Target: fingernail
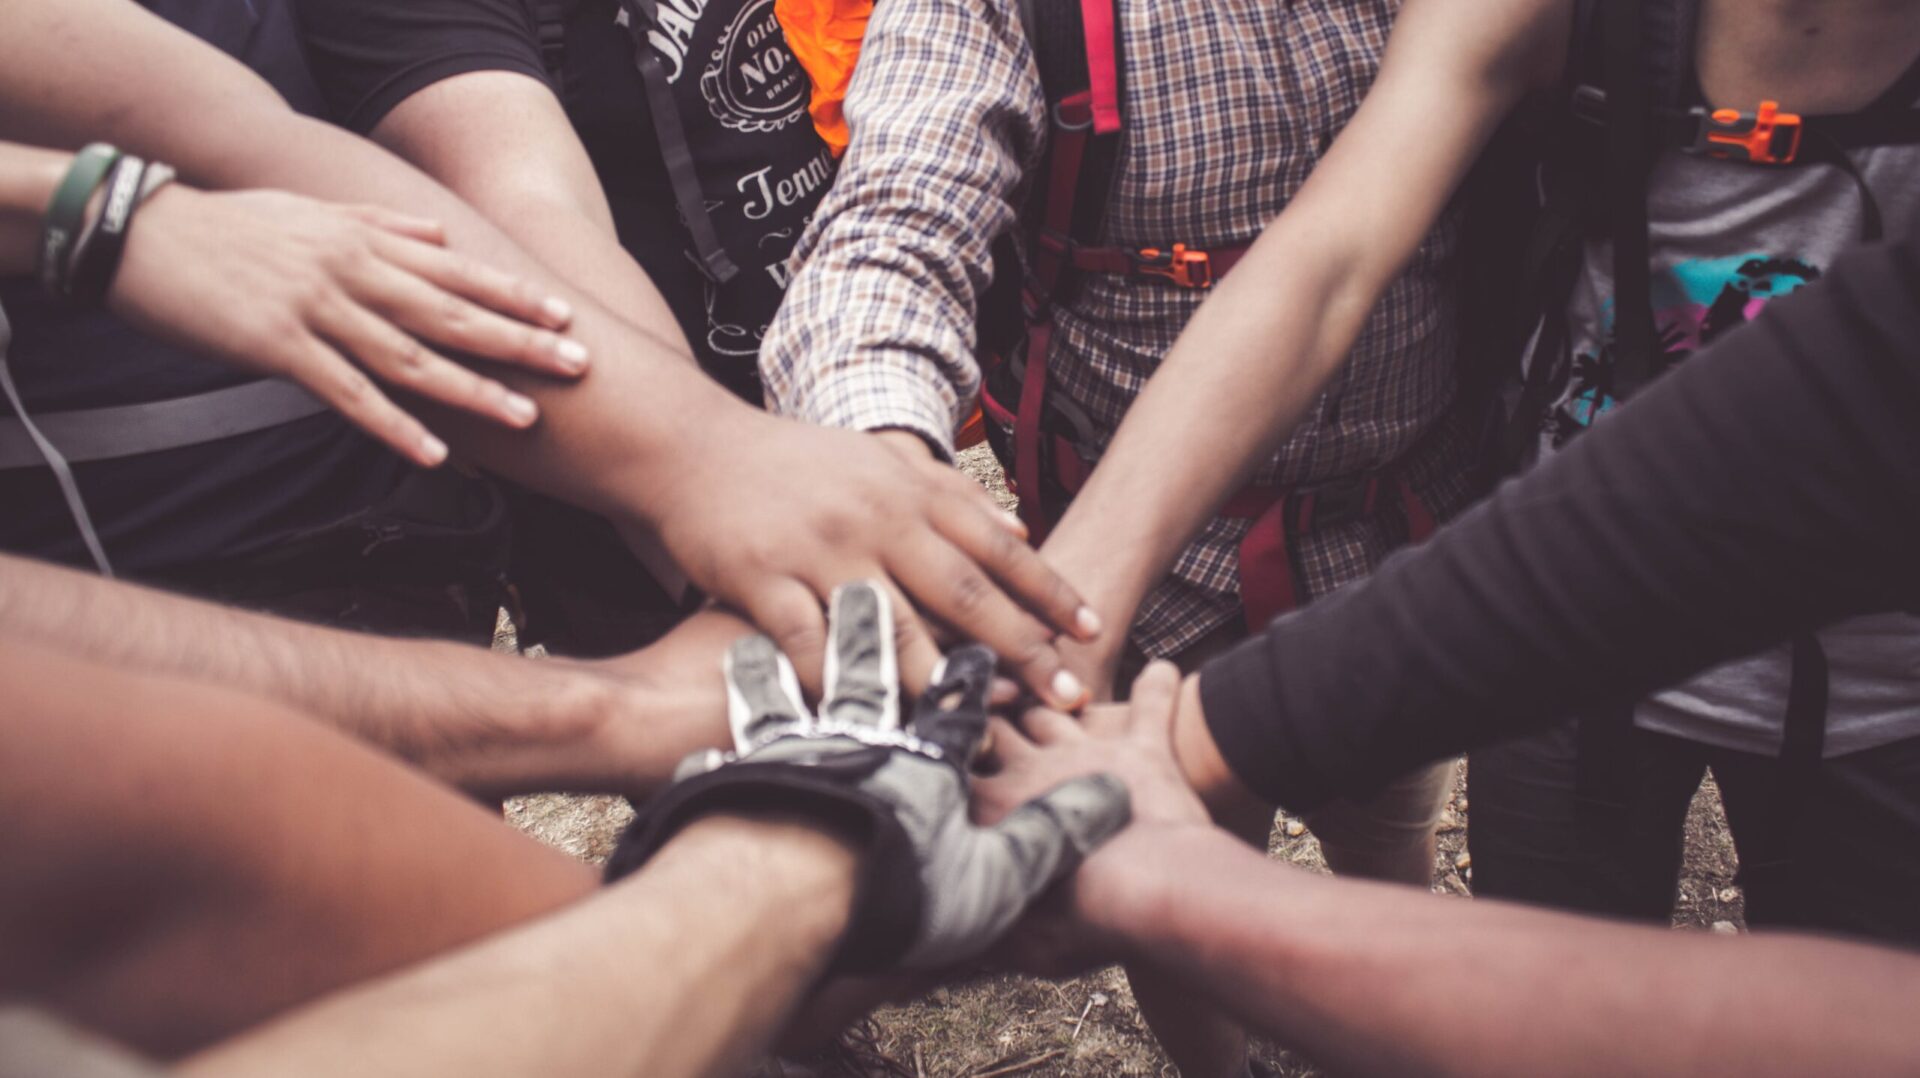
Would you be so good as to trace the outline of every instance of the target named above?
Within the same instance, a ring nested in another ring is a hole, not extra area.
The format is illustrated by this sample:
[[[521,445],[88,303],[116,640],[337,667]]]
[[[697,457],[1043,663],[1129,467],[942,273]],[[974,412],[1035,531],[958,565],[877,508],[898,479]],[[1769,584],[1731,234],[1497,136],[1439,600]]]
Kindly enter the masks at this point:
[[[437,465],[443,462],[447,458],[449,451],[447,446],[441,439],[429,434],[422,437],[420,444],[422,455],[430,465]]]
[[[1091,607],[1083,606],[1076,612],[1075,619],[1076,626],[1082,635],[1090,637],[1099,635],[1103,628],[1104,622],[1097,613]]]
[[[1029,535],[1027,527],[1014,511],[1002,511],[1001,522],[1008,530],[1024,539]]]
[[[1070,671],[1064,669],[1057,672],[1051,682],[1051,687],[1057,706],[1070,708],[1078,705],[1085,695],[1086,691],[1080,679]]]
[[[509,392],[505,399],[505,410],[512,421],[523,426],[533,423],[538,415],[538,408],[534,401],[523,395]]]
[[[541,308],[543,314],[552,324],[563,325],[570,323],[574,315],[573,307],[566,301],[556,297],[545,299]]]
[[[559,343],[556,350],[559,359],[568,370],[576,373],[584,370],[587,364],[588,354],[586,347],[577,341],[570,338],[562,338]]]

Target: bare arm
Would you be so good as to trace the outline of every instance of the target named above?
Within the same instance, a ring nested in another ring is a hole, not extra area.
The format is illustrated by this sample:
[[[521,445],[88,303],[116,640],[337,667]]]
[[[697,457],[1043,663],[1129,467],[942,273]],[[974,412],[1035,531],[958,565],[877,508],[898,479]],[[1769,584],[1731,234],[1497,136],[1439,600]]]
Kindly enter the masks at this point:
[[[1238,1017],[1344,1074],[1594,1075],[1727,1073],[1757,1076],[1826,1073],[1868,1076],[1910,1073],[1920,1045],[1910,1006],[1920,988],[1920,956],[1849,943],[1783,935],[1726,939],[1616,924],[1489,901],[1467,903],[1377,884],[1312,876],[1270,861],[1221,832],[1197,835],[1144,832],[1117,840],[1101,857],[1139,868],[1110,892],[1085,894],[1083,903],[1102,931],[1127,939],[1126,950],[1173,974]]]
[[[124,0],[75,0],[57,5],[0,0],[8,35],[0,39],[0,135],[61,146],[101,137],[176,166],[209,187],[270,186],[324,198],[401,208],[442,222],[449,247],[521,276],[573,304],[572,335],[600,359],[578,384],[558,385],[500,372],[501,380],[535,399],[544,419],[529,431],[502,432],[436,411],[435,426],[482,464],[613,519],[635,532],[657,536],[695,585],[750,615],[793,653],[802,679],[817,690],[824,637],[823,601],[836,585],[856,579],[887,578],[935,618],[993,645],[1045,699],[1070,706],[1082,695],[1071,679],[1061,683],[1055,631],[1092,639],[1098,627],[1081,619],[1079,598],[1007,531],[991,499],[962,476],[941,473],[871,438],[776,419],[745,406],[687,362],[671,326],[635,327],[568,286],[445,189],[380,149],[333,127],[297,116],[254,74]],[[902,674],[924,686],[939,658],[928,629],[902,605]],[[84,67],[56,61],[82,48],[92,61]],[[92,78],[96,68],[128,73],[117,81]]]
[[[1118,957],[1175,978],[1194,994],[1343,1074],[1610,1075],[1630,1074],[1906,1074],[1920,1055],[1920,1032],[1909,1016],[1920,986],[1920,955],[1789,935],[1725,939],[1617,924],[1490,901],[1466,903],[1391,885],[1312,875],[1281,865],[1204,822],[1204,812],[1182,777],[1171,747],[1176,675],[1168,664],[1155,664],[1136,682],[1130,706],[1092,707],[1080,721],[1039,709],[993,731],[997,773],[975,784],[976,812],[991,818],[1022,798],[1077,775],[1103,771],[1125,781],[1134,802],[1133,826],[1087,859],[1051,920],[1004,951],[1012,960],[1059,970]]]
[[[487,71],[459,75],[427,87],[396,106],[372,131],[373,139],[439,180],[561,277],[625,319],[660,328],[676,326],[672,314],[647,274],[619,243],[611,210],[589,159],[552,90],[532,78],[513,72]],[[684,350],[676,329],[675,343]]]
[[[702,616],[646,651],[605,665],[537,662],[452,643],[392,639],[322,628],[224,607],[0,554],[0,633],[119,668],[220,685],[290,706],[417,764],[441,779],[485,795],[560,789],[643,792],[664,781],[687,751],[720,743],[725,732],[719,656],[747,627],[719,615]]]
[[[478,1078],[532,1074],[684,1076],[740,1072],[765,1047],[805,990],[819,977],[848,922],[854,896],[856,856],[846,844],[801,825],[714,818],[689,827],[640,873],[554,916],[446,958],[325,1000],[187,1062],[187,1075],[391,1075]]]
[[[1502,0],[1478,5],[1471,19],[1444,0],[1410,0],[1401,11],[1375,87],[1304,186],[1192,320],[1129,412],[1097,469],[1045,546],[1045,555],[1078,586],[1108,623],[1122,624],[1199,528],[1282,441],[1345,360],[1380,295],[1412,258],[1491,133],[1527,89],[1556,74],[1567,33],[1565,0]],[[1101,641],[1095,665],[1117,657],[1118,639]]]

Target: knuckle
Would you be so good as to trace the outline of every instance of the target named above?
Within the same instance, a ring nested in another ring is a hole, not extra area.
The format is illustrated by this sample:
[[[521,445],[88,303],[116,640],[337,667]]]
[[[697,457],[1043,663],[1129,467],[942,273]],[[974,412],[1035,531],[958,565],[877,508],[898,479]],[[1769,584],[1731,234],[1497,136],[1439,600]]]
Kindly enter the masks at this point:
[[[401,333],[394,342],[391,353],[395,377],[410,384],[416,384],[424,380],[428,374],[428,355],[423,345],[413,336]]]
[[[458,295],[448,292],[441,295],[438,300],[437,318],[442,327],[449,332],[464,332],[472,327],[472,307]]]
[[[996,594],[996,590],[990,582],[976,570],[968,569],[960,573],[951,586],[950,601],[955,612],[963,617],[975,616],[983,612]]]

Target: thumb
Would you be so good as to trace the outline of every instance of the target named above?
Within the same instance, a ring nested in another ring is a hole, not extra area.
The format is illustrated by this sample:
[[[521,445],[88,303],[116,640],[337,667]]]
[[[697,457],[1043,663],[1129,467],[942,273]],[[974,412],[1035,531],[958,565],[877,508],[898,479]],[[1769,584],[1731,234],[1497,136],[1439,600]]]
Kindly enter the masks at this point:
[[[977,829],[959,819],[954,825],[966,832],[965,839],[955,845],[929,892],[919,943],[902,960],[908,968],[943,968],[978,954],[1011,928],[1039,895],[1078,866],[1085,856],[1130,822],[1130,798],[1124,785],[1112,776],[1103,774],[1074,779],[1021,806],[993,827]]]
[[[1078,867],[1081,861],[1131,821],[1131,806],[1127,787],[1111,774],[1097,774],[1073,779],[1022,805],[988,831],[1001,841],[1016,863],[1029,901]]]

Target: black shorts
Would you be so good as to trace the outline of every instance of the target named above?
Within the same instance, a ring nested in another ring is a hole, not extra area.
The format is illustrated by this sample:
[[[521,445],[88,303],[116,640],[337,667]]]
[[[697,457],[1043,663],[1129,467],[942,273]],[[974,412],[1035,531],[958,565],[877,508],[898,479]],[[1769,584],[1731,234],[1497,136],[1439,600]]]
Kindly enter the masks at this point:
[[[1740,861],[1748,924],[1836,932],[1920,948],[1920,738],[1826,760],[1781,813],[1781,769],[1775,758],[1721,749],[1639,729],[1626,731],[1613,782],[1584,782],[1577,723],[1569,721],[1548,732],[1479,750],[1469,756],[1469,838],[1476,895],[1531,902],[1591,913],[1668,923],[1680,877],[1687,809],[1709,766],[1717,780]]]
[[[629,552],[613,527],[602,518],[498,481],[441,469],[413,473],[380,504],[246,558],[166,572],[149,583],[243,608],[349,630],[490,644],[501,608],[513,613],[522,647],[540,644],[555,654],[589,659],[630,652],[654,641],[684,617],[684,611]]]

